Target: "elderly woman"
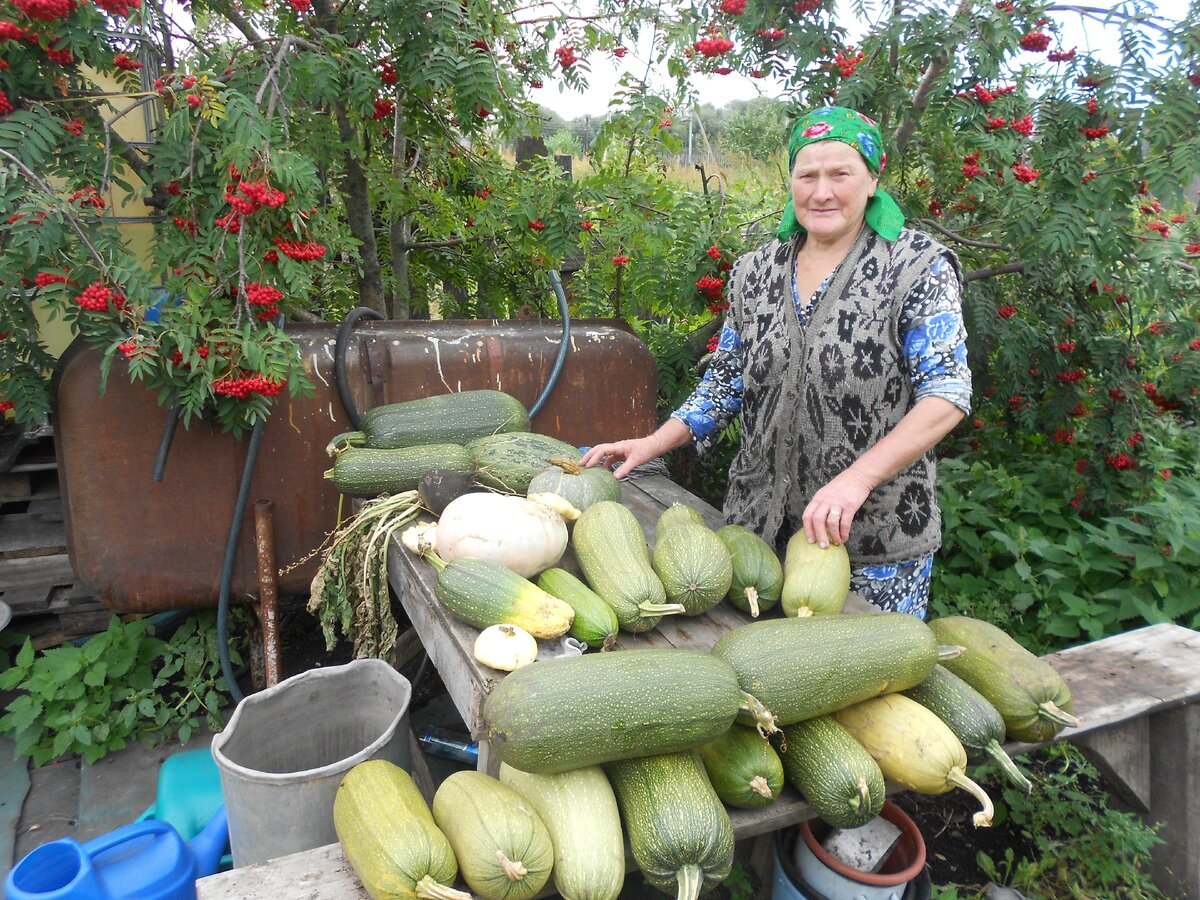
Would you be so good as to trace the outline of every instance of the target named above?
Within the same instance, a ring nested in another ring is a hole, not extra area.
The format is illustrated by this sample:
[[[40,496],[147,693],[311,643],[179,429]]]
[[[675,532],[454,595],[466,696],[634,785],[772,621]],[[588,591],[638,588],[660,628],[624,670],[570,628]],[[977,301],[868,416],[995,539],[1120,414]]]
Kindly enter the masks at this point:
[[[970,388],[961,305],[962,274],[955,254],[922,232],[905,228],[901,209],[877,184],[886,158],[876,122],[847,108],[826,107],[810,112],[796,124],[789,142],[791,192],[776,239],[737,260],[729,284],[730,307],[708,370],[694,394],[651,436],[593,446],[583,463],[610,465],[619,478],[640,464],[691,441],[703,453],[739,411],[743,438],[730,470],[724,511],[727,521],[743,524],[777,546],[802,527],[810,542],[846,544],[852,567],[852,590],[884,609],[926,615],[933,555],[942,542],[933,447],[969,412]]]

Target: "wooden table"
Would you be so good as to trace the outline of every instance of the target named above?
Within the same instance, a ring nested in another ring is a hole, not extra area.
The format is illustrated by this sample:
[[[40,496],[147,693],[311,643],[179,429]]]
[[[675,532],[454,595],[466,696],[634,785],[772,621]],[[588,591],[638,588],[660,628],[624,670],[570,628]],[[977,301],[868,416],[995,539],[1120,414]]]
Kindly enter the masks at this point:
[[[1200,704],[1192,702],[1200,698],[1200,632],[1165,623],[1072,648],[1047,657],[1068,683],[1083,726],[1063,731],[1058,737],[1078,744],[1106,776],[1116,794],[1152,822],[1160,822],[1165,843],[1155,850],[1155,878],[1169,895],[1200,900]],[[494,771],[499,762],[487,751],[486,728],[481,715],[481,702],[505,674],[475,662],[472,651],[477,630],[451,617],[433,596],[434,568],[413,556],[396,541],[389,554],[390,581],[464,722],[480,744],[480,769]],[[199,900],[252,900],[282,897],[317,900],[367,897],[335,844],[198,881]],[[621,632],[617,648],[676,647],[707,650],[727,631],[751,619],[723,603],[707,615],[691,618],[668,616],[652,631],[637,635]],[[633,511],[651,540],[658,513],[673,502],[684,502],[701,512],[711,526],[721,525],[720,513],[662,476],[651,475],[623,481],[623,502]],[[774,804],[759,811],[730,810],[735,837],[740,840],[766,834],[813,817],[810,807],[790,786]],[[1011,754],[1035,749],[1035,745],[1009,744]],[[578,571],[569,553],[562,566]]]

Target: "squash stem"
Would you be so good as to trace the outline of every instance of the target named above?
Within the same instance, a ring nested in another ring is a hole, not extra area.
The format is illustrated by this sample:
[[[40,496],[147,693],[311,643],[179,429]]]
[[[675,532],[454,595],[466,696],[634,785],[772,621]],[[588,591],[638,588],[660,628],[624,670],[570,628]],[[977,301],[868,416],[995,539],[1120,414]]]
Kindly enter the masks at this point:
[[[677,879],[678,887],[676,900],[697,900],[703,885],[703,871],[699,864],[692,863],[683,866],[677,870]]]
[[[959,659],[966,652],[967,648],[959,645],[938,645],[938,658],[939,662],[949,660]]]
[[[765,738],[772,734],[780,731],[777,722],[777,718],[756,698],[745,691],[741,691],[742,701],[740,711],[747,714],[760,734]]]
[[[796,617],[799,618],[814,617],[814,611],[811,607],[806,605],[801,607],[797,610]]]
[[[686,609],[685,605],[668,603],[658,604],[645,601],[637,605],[639,612],[644,616],[659,616],[685,613]]]
[[[991,827],[995,809],[990,798],[983,788],[967,776],[959,766],[953,766],[947,774],[946,781],[967,791],[977,798],[983,805],[983,809],[973,815],[973,823],[975,827]]]
[[[749,788],[756,793],[767,799],[773,799],[774,795],[765,777],[759,775],[752,778],[749,783]]]
[[[612,632],[605,637],[600,649],[603,652],[610,650],[615,646],[618,636],[617,632]]]
[[[1032,784],[1015,762],[1003,749],[997,740],[993,738],[987,743],[983,749],[1000,767],[1002,771],[1012,784],[1028,795],[1032,790]]]
[[[496,851],[496,856],[506,877],[513,882],[523,879],[528,873],[526,867],[519,861],[510,861],[501,849]]]
[[[431,875],[427,874],[416,883],[414,891],[416,896],[422,900],[470,900],[472,895],[437,882]]]
[[[744,590],[745,595],[749,608],[750,613],[753,618],[758,618],[760,611],[758,604],[758,593],[755,587],[751,586],[747,586]]]
[[[1078,727],[1082,724],[1082,720],[1061,709],[1051,701],[1047,701],[1039,705],[1038,715],[1051,721],[1063,726]]]
[[[557,467],[567,474],[577,476],[581,474],[581,469],[577,463],[565,457],[549,457],[548,463]]]
[[[350,447],[364,446],[367,441],[367,437],[365,433],[361,431],[352,431],[339,434],[331,439],[326,448],[326,453],[331,457],[335,457]]]

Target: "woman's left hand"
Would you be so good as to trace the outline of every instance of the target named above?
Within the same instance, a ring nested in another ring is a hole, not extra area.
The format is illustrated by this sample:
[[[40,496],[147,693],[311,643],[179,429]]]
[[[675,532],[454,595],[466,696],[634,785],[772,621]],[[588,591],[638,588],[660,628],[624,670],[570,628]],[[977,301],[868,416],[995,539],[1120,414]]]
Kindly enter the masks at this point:
[[[803,513],[803,527],[809,543],[817,543],[824,549],[830,544],[845,544],[849,537],[854,517],[874,487],[859,473],[847,468],[816,492]]]

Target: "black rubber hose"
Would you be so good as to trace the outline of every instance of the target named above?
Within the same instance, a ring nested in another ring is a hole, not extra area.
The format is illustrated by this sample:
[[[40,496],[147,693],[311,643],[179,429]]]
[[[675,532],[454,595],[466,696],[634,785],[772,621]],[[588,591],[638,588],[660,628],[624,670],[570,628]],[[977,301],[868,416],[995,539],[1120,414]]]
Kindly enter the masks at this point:
[[[562,331],[559,349],[549,377],[539,397],[530,409],[529,415],[531,419],[543,408],[560,375],[569,351],[570,341],[570,319],[567,299],[557,270],[550,270],[549,275],[552,287],[557,298],[562,324]]]
[[[181,407],[177,404],[171,407],[164,428],[152,473],[152,480],[159,483],[163,480],[167,458],[177,427],[181,413]]]
[[[380,320],[385,317],[375,310],[368,307],[358,307],[347,314],[340,324],[336,336],[334,361],[335,365],[335,379],[339,397],[353,430],[361,430],[362,418],[350,390],[346,368],[346,343],[355,325],[363,318]]]

